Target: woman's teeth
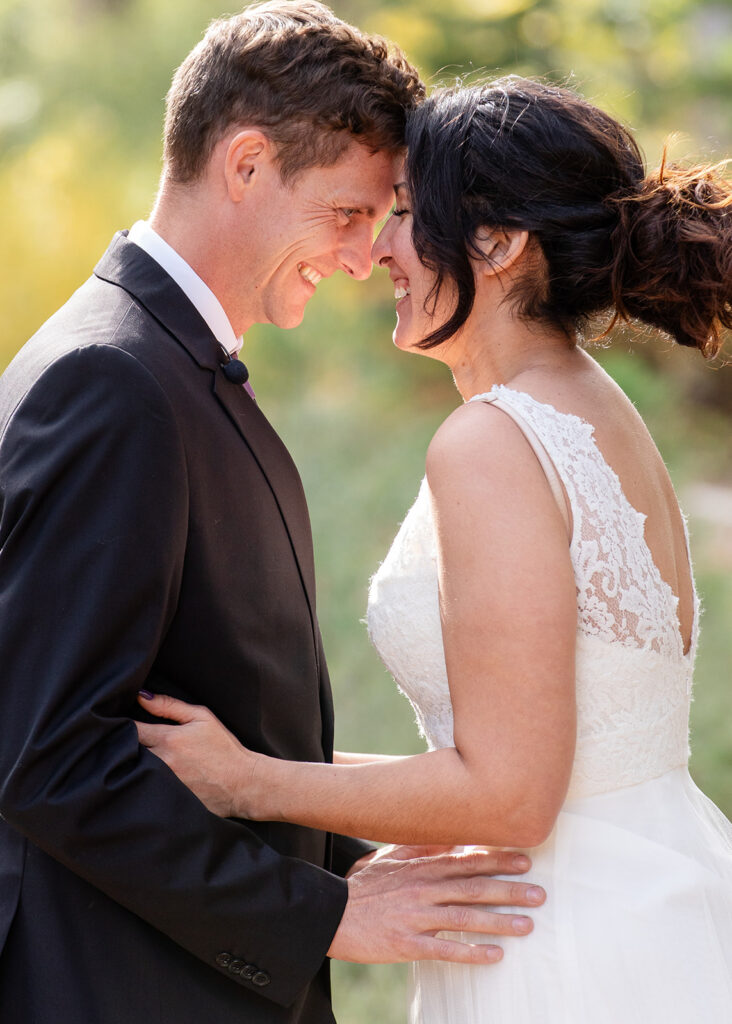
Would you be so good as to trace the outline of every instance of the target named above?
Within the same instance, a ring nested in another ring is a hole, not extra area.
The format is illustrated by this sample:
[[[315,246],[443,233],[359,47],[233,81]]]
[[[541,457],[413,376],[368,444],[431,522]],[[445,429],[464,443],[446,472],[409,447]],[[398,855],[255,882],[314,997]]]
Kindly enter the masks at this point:
[[[322,278],[322,275],[312,267],[305,263],[299,263],[297,269],[302,277],[314,286],[318,284]]]
[[[395,299],[399,300],[405,297],[410,294],[410,289],[408,286],[396,285],[394,291]]]

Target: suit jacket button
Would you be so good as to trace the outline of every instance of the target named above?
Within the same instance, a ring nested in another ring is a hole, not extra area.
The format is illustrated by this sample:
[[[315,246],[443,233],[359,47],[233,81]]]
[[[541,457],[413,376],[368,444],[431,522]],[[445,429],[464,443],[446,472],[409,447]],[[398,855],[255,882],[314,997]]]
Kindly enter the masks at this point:
[[[241,973],[242,977],[247,980],[251,980],[258,971],[259,970],[257,966],[248,962],[243,969]]]
[[[261,970],[254,974],[251,980],[254,985],[261,987],[268,985],[270,983],[271,979],[268,973]]]
[[[223,968],[227,968],[231,962],[233,958],[231,954],[227,952],[222,952],[217,955],[216,960],[216,964]]]
[[[238,959],[234,959],[228,966],[228,971],[233,974],[237,975],[241,974],[246,965],[245,961]]]

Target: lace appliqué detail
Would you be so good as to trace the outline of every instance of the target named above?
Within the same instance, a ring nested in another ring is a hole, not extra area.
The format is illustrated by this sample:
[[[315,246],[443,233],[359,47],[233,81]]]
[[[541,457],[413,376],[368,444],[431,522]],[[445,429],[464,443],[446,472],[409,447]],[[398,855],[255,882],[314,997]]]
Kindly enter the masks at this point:
[[[498,386],[489,395],[473,397],[472,402],[495,394],[509,402],[537,432],[555,464],[567,491],[573,515],[574,529],[570,551],[574,567],[578,593],[578,626],[581,633],[636,648],[647,649],[670,658],[681,658],[684,654],[677,614],[678,600],[654,563],[644,537],[645,516],[630,505],[623,492],[617,475],[605,460],[595,442],[593,426],[576,416],[560,412],[524,393]]]

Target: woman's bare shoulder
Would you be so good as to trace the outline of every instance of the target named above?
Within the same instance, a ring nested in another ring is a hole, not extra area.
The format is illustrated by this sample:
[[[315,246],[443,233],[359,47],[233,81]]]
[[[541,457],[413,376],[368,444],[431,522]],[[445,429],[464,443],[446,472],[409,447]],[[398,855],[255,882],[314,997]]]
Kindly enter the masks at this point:
[[[471,483],[505,480],[505,474],[514,475],[523,465],[531,466],[533,456],[530,448],[517,424],[502,411],[489,403],[476,400],[467,402],[452,412],[440,426],[433,437],[427,451],[426,467],[427,479],[433,491],[442,484]]]
[[[465,403],[457,408],[444,420],[435,433],[429,445],[427,454],[428,472],[431,466],[437,470],[444,460],[470,460],[495,452],[496,446],[516,434],[521,435],[515,424],[501,411],[489,403],[473,400]]]

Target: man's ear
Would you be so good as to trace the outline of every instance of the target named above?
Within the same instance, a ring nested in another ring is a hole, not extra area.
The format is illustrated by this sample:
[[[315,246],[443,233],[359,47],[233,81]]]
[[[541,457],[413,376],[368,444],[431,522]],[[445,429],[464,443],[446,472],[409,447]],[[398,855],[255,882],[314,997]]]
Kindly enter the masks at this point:
[[[477,233],[474,242],[475,249],[482,254],[483,258],[476,268],[478,272],[490,276],[496,276],[508,271],[520,260],[526,250],[529,239],[529,232],[521,229],[486,228]]]
[[[272,142],[261,130],[254,128],[246,128],[237,132],[230,140],[226,149],[224,164],[224,172],[229,198],[234,202],[240,202],[245,196],[267,165],[272,164],[274,157],[274,148]]]

